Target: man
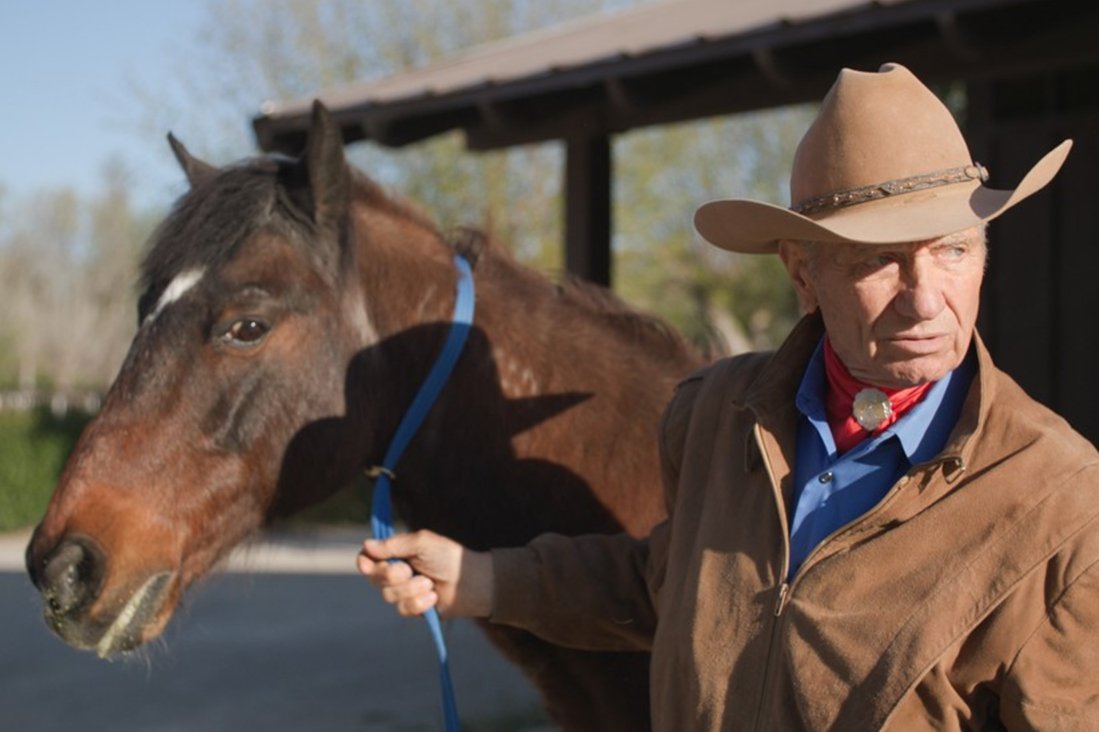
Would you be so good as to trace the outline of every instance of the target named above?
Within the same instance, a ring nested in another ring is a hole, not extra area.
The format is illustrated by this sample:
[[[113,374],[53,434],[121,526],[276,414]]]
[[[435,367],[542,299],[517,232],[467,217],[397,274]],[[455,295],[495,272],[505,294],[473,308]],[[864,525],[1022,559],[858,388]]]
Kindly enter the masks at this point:
[[[1093,447],[996,368],[974,331],[986,258],[985,223],[1049,183],[1068,154],[1067,141],[1043,158],[1012,192],[988,188],[948,110],[906,68],[890,64],[874,74],[843,70],[799,147],[791,175],[791,209],[750,201],[714,201],[698,209],[695,226],[710,243],[737,252],[780,254],[807,315],[775,354],[749,354],[719,362],[681,384],[660,425],[668,517],[644,542],[625,537],[540,537],[526,547],[479,555],[428,532],[365,544],[358,566],[404,614],[415,614],[436,603],[445,614],[481,616],[527,629],[557,644],[595,649],[652,649],[653,723],[657,730],[1099,729],[1099,457]]]

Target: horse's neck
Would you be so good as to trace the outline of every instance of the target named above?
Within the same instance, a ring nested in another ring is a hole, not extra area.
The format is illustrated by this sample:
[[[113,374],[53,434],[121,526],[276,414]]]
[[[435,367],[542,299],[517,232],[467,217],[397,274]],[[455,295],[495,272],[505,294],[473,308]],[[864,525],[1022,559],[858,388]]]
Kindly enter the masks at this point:
[[[372,325],[372,334],[375,338],[384,339],[425,323],[439,322],[449,318],[454,298],[456,272],[449,254],[437,234],[423,226],[394,214],[361,207],[355,214],[353,234],[356,251],[357,276],[362,288],[362,307]]]
[[[450,381],[397,470],[402,477],[394,498],[409,523],[443,531],[467,542],[497,545],[522,542],[543,531],[605,531],[651,523],[659,511],[653,490],[639,502],[637,525],[609,505],[608,495],[654,479],[658,473],[653,435],[665,384],[654,384],[651,398],[623,389],[618,375],[635,364],[610,365],[618,354],[609,354],[588,323],[566,322],[555,286],[495,253],[486,253],[474,269],[477,291],[475,326]],[[441,241],[412,237],[387,262],[375,261],[382,278],[376,281],[372,306],[387,311],[374,317],[391,328],[380,340],[384,350],[378,379],[397,387],[377,438],[386,441],[438,353],[449,325],[457,274]],[[474,515],[474,504],[491,514]],[[434,252],[416,251],[434,245]]]
[[[422,358],[421,341],[428,342],[447,329],[455,304],[459,273],[454,263],[455,250],[434,231],[391,212],[363,209],[358,212],[357,227],[360,232],[357,242],[358,277],[363,288],[358,309],[370,324],[365,340],[411,348]],[[546,314],[552,312],[555,286],[510,260],[505,254],[485,251],[483,263],[473,265],[476,288],[475,335],[463,361],[478,361],[483,368],[489,360],[499,372],[499,387],[511,398],[537,394],[539,383],[544,383],[545,372],[561,354],[552,352],[561,342],[536,331],[547,327]],[[414,337],[419,331],[425,334],[423,338]]]

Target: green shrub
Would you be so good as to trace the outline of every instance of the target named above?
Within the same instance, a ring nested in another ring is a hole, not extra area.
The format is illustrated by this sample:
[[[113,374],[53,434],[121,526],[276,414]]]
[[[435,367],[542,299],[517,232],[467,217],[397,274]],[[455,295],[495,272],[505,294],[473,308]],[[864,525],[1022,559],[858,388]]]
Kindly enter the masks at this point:
[[[0,413],[0,532],[31,526],[41,518],[64,464],[80,433],[90,417],[84,413],[70,412],[62,417],[56,417],[47,409],[43,408],[30,412]]]

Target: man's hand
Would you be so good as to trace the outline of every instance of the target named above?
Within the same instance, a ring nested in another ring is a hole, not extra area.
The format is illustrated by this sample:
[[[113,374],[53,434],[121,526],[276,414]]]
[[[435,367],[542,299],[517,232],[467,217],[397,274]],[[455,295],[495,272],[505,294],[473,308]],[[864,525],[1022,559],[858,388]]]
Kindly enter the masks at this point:
[[[493,569],[491,554],[471,551],[451,540],[428,531],[397,535],[385,541],[367,540],[358,556],[358,570],[382,591],[383,598],[405,616],[420,615],[435,606],[443,616],[487,617],[492,611]],[[391,558],[403,561],[390,562]]]

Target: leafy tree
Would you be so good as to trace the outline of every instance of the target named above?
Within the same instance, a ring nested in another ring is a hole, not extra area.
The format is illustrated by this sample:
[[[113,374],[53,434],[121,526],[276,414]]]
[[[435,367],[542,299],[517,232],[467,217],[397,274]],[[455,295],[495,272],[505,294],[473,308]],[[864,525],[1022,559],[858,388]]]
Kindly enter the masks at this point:
[[[82,347],[88,355],[85,361],[85,379],[92,384],[105,384],[114,378],[137,326],[136,291],[138,283],[137,268],[146,242],[162,215],[160,211],[147,211],[135,209],[125,173],[120,166],[111,163],[104,172],[103,193],[90,203],[86,226],[90,249],[83,265],[86,276],[82,289],[82,298],[88,311],[94,314],[95,324],[94,341],[84,340]]]
[[[45,371],[43,367],[51,361],[51,351],[55,343],[52,333],[59,326],[76,277],[69,265],[74,254],[78,219],[78,201],[72,191],[65,190],[39,197],[20,208],[18,219],[7,210],[0,225],[3,232],[3,266],[0,270],[5,318],[3,324],[5,335],[13,341],[18,383],[22,388],[34,388]]]
[[[104,194],[96,200],[83,201],[70,190],[43,192],[0,207],[0,307],[5,315],[0,322],[0,343],[11,344],[9,355],[0,360],[0,383],[27,389],[46,387],[62,390],[103,387],[113,378],[135,328],[133,307],[137,262],[143,243],[153,226],[153,217],[133,210],[127,185],[118,166],[111,166],[104,174]]]
[[[254,146],[250,122],[263,101],[305,97],[344,84],[382,77],[447,58],[470,47],[550,25],[588,13],[629,4],[629,0],[372,0],[364,3],[359,0],[232,0],[209,4],[209,19],[196,45],[188,44],[186,59],[181,55],[179,75],[154,89],[134,84],[134,100],[144,126],[158,132],[175,129],[193,151],[215,163],[232,161]],[[422,203],[444,227],[470,223],[483,225],[503,240],[516,241],[516,249],[532,262],[560,266],[561,212],[557,187],[546,191],[546,181],[559,181],[562,162],[559,147],[553,144],[473,155],[465,151],[460,133],[440,136],[402,150],[388,150],[370,144],[352,145],[350,156],[376,180]]]
[[[625,136],[616,142],[615,241],[616,286],[626,299],[663,314],[695,341],[716,341],[730,351],[770,347],[781,339],[797,319],[797,305],[778,257],[728,253],[714,248],[692,233],[691,215],[699,203],[717,198],[740,197],[785,204],[788,200],[785,184],[797,140],[809,121],[810,109],[796,107],[643,130]]]

